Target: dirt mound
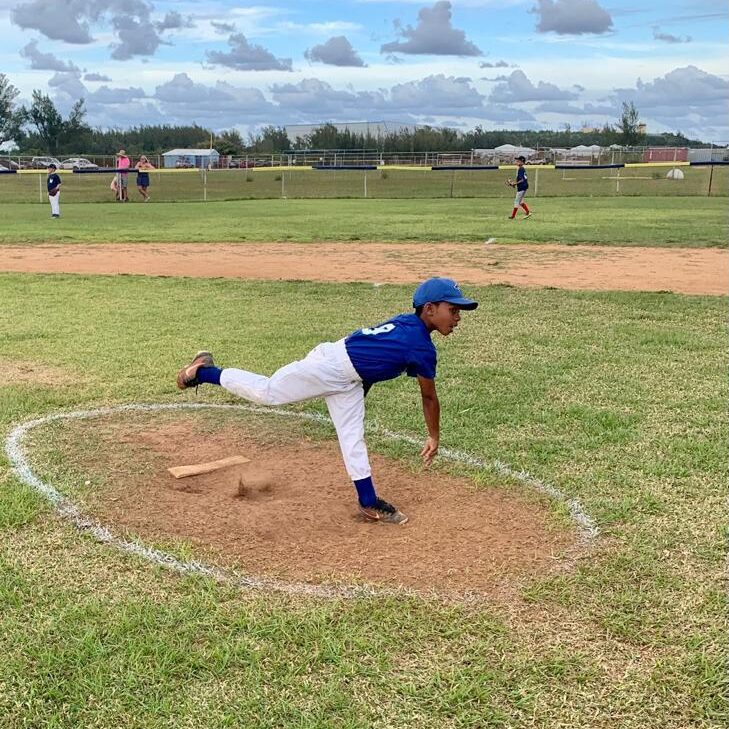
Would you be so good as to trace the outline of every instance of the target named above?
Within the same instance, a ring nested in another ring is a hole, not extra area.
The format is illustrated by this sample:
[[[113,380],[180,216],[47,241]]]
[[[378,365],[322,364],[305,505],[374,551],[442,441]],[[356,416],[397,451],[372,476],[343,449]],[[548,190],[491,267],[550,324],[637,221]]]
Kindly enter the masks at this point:
[[[84,495],[87,510],[117,532],[127,532],[164,547],[178,540],[191,544],[194,558],[255,575],[300,582],[362,583],[450,594],[473,592],[485,595],[525,577],[552,569],[575,547],[576,535],[569,527],[556,526],[540,497],[508,488],[488,487],[435,470],[411,470],[393,459],[372,454],[373,471],[380,495],[392,501],[411,518],[403,527],[367,522],[358,512],[355,493],[344,469],[336,440],[306,435],[306,427],[289,422],[266,428],[242,415],[211,427],[211,420],[176,414],[142,423],[130,419],[69,423],[62,446],[65,457],[74,459],[74,470],[90,478],[95,486]],[[233,455],[245,455],[251,462],[202,475],[176,479],[166,471],[168,467],[211,461]]]

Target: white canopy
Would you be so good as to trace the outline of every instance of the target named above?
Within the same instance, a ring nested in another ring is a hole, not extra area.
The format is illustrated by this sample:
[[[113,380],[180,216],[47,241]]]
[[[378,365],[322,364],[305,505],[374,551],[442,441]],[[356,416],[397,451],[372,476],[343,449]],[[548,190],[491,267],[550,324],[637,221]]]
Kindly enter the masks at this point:
[[[569,150],[569,154],[575,156],[582,156],[598,154],[600,153],[601,149],[600,145],[579,145],[574,147]]]
[[[523,146],[517,146],[509,144],[504,144],[494,149],[494,152],[504,155],[510,155],[508,154],[528,156],[535,153],[537,150]]]

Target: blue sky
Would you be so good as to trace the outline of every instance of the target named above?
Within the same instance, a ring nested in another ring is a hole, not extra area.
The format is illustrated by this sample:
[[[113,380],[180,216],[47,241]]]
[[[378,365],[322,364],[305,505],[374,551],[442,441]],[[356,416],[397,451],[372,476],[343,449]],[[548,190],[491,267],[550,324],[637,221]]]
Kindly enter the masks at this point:
[[[0,0],[0,68],[28,101],[33,88],[49,93],[64,111],[78,98],[86,99],[87,120],[96,127],[124,127],[139,123],[196,123],[219,130],[234,127],[245,134],[266,125],[381,120],[471,128],[478,124],[488,129],[577,129],[617,121],[622,101],[633,101],[650,131],[680,131],[707,141],[729,143],[729,11],[725,4],[706,0],[666,0],[662,3],[620,0],[442,0],[436,2],[360,0],[258,3],[174,0]]]

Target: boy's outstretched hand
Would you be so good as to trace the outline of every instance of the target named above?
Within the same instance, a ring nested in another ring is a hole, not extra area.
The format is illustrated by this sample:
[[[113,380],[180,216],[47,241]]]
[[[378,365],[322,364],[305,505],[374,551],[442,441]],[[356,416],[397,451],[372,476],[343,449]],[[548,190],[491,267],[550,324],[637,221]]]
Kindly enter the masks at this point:
[[[430,466],[438,451],[439,445],[439,440],[432,437],[428,437],[423,448],[422,449],[420,454],[423,460],[425,466]]]

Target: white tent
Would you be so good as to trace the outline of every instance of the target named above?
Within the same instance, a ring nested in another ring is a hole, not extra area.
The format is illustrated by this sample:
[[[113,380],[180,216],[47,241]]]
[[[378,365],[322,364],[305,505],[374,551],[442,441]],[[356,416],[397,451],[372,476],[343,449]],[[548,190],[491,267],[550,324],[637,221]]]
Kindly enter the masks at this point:
[[[596,156],[600,154],[602,148],[598,145],[579,145],[572,148],[567,152],[568,156],[579,157]]]
[[[522,155],[526,157],[535,154],[536,150],[528,147],[511,145],[512,144],[504,144],[494,149],[494,152],[502,156],[513,155],[515,156]]]

